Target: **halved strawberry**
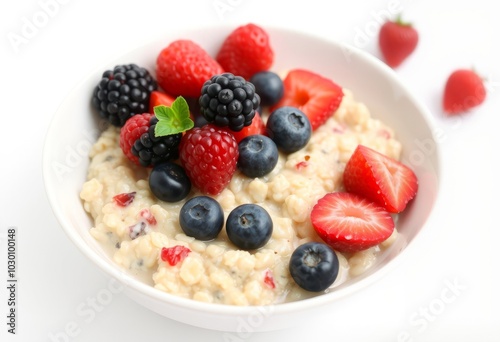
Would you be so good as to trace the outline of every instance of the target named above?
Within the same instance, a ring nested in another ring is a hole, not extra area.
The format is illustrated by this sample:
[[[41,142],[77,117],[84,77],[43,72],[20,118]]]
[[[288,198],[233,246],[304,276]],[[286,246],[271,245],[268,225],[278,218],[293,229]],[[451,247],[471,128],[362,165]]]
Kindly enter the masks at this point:
[[[237,132],[232,130],[228,127],[223,127],[215,126],[219,129],[227,132],[232,134],[235,138],[237,143],[238,143],[246,137],[251,135],[260,134],[265,134],[265,126],[258,112],[256,112],[251,124],[250,126],[245,126],[242,130]]]
[[[170,107],[173,102],[174,102],[175,98],[169,95],[159,91],[153,91],[150,96],[149,109],[149,113],[154,113],[154,107],[158,106],[159,105],[164,105]]]
[[[307,115],[311,123],[312,129],[314,130],[324,123],[328,118],[332,116],[341,103],[344,94],[342,88],[331,80],[320,75],[307,70],[298,69],[294,69],[289,71],[283,82],[284,86],[284,94],[282,98],[276,105],[271,108],[271,111],[283,106],[292,106],[300,109]]]
[[[327,194],[316,203],[311,212],[311,219],[314,229],[323,240],[334,249],[340,252],[350,253],[360,251],[374,246],[386,240],[392,233],[394,229],[394,223],[392,217],[385,209],[362,197],[354,194],[343,192],[338,192]]]
[[[412,170],[407,166],[396,160],[367,147],[359,144],[346,165],[343,176],[343,180],[346,191],[363,196],[380,205],[390,212],[395,213],[403,211],[410,200],[414,198],[418,189],[418,181],[416,176]]]
[[[158,91],[153,91],[150,96],[149,109],[149,113],[154,114],[154,107],[161,105],[165,106],[170,107],[175,100],[175,98],[165,93]],[[190,110],[190,117],[194,122],[194,116]]]

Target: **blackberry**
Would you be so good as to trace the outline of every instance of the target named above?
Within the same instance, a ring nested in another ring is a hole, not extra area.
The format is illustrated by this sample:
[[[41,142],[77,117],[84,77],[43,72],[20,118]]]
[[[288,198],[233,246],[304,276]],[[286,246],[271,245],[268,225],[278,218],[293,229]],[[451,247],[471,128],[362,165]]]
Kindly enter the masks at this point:
[[[179,155],[179,151],[178,147],[181,141],[182,133],[174,134],[160,137],[156,137],[154,133],[155,127],[158,120],[155,116],[150,119],[150,126],[147,132],[143,133],[134,143],[131,148],[132,154],[138,157],[141,165],[146,167],[149,166],[155,166],[161,162],[178,159]]]
[[[230,73],[224,73],[219,75],[214,76],[203,84],[199,101],[201,113],[207,121],[223,127],[227,126],[234,131],[240,131],[244,127],[250,125],[255,115],[256,110],[260,104],[260,97],[255,91],[255,86],[240,76],[236,76]]]
[[[157,82],[149,73],[146,69],[133,64],[115,66],[113,70],[108,70],[103,73],[102,78],[99,83],[94,89],[92,100],[93,105],[99,112],[100,116],[107,120],[113,125],[121,128],[132,115],[144,113],[148,111],[150,95],[152,91],[157,90]]]

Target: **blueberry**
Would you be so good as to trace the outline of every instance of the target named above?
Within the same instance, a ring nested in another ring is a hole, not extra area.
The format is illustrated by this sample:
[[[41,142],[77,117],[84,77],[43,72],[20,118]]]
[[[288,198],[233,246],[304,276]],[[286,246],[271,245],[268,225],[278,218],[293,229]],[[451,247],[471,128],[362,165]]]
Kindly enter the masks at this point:
[[[183,168],[177,164],[170,162],[164,162],[153,167],[149,177],[149,186],[154,195],[160,200],[168,202],[176,202],[185,198],[189,193],[191,189],[191,183]]]
[[[257,249],[265,245],[269,240],[272,234],[273,228],[273,223],[271,218],[265,209],[258,205],[254,204],[243,204],[232,210],[228,216],[226,223],[226,230],[229,240],[240,249],[247,250],[252,250]]]
[[[179,214],[179,222],[182,229],[187,236],[193,237],[198,240],[206,241],[215,239],[222,229],[224,222],[224,216],[222,208],[216,200],[207,196],[198,196],[192,198],[185,203],[182,207]]]
[[[270,71],[263,71],[255,74],[251,77],[250,81],[255,87],[255,92],[260,95],[261,100],[261,104],[265,106],[271,106],[277,103],[283,96],[284,92],[284,88],[283,83],[280,77],[276,74]]]
[[[238,146],[239,151],[238,166],[242,173],[251,178],[264,176],[273,170],[278,161],[278,150],[276,144],[269,138],[263,135],[250,135],[241,140]]]
[[[292,254],[290,259],[289,268],[292,277],[299,286],[307,291],[318,292],[323,291],[332,285],[337,277],[339,270],[339,261],[334,251],[326,244],[315,242],[310,242],[299,246]]]
[[[310,139],[312,132],[311,124],[307,116],[300,110],[294,107],[286,106],[279,108],[272,112],[268,119],[266,126],[266,129],[271,139],[275,142],[279,149],[286,153],[290,153],[298,151],[306,145]]]

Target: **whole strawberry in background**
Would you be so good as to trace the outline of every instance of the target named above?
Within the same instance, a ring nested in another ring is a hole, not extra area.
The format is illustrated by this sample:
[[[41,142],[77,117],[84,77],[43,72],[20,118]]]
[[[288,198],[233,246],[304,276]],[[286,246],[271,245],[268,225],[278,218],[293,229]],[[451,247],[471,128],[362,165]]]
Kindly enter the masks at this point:
[[[382,26],[379,33],[379,46],[385,62],[390,66],[394,68],[399,66],[407,57],[411,55],[418,45],[419,35],[416,29],[411,25],[413,24],[403,22],[399,16],[395,21],[387,21]]]
[[[216,57],[217,62],[221,65],[224,70],[243,77],[248,80],[258,72],[267,70],[272,66],[274,59],[274,53],[271,47],[269,37],[266,31],[257,25],[251,23],[246,25],[236,28],[224,41]]]
[[[443,109],[448,114],[456,114],[465,112],[483,103],[486,97],[486,90],[482,79],[475,71],[467,69],[459,69],[452,72],[448,78],[445,86],[443,98]]]

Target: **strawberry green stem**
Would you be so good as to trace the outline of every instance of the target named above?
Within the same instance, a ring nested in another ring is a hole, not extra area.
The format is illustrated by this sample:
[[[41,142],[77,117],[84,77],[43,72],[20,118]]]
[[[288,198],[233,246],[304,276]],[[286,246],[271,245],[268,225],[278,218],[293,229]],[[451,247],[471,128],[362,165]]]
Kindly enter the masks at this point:
[[[412,25],[412,23],[403,21],[402,19],[402,15],[403,14],[399,13],[395,20],[395,23],[401,26],[407,26],[411,27]]]

